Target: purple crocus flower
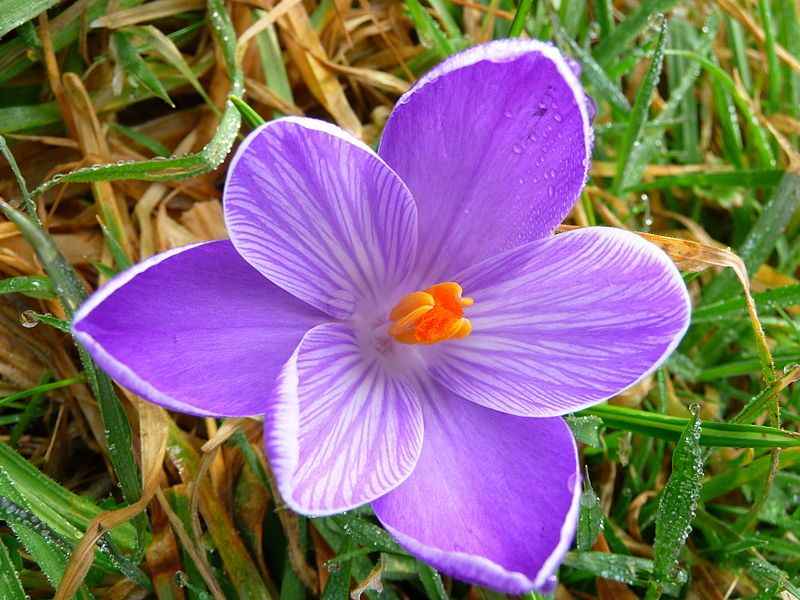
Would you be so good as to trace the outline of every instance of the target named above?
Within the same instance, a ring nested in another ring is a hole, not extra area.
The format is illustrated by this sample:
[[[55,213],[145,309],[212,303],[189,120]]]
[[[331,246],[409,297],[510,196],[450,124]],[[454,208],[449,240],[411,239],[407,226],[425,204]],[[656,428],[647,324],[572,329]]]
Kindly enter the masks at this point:
[[[686,330],[690,306],[687,291],[676,268],[662,251],[630,232],[598,227],[552,236],[580,194],[590,165],[592,108],[571,65],[553,46],[532,40],[504,40],[477,46],[451,57],[419,80],[399,101],[387,122],[378,154],[334,125],[306,118],[285,118],[262,125],[241,144],[230,166],[225,193],[225,217],[231,239],[188,246],[160,254],[124,272],[93,295],[76,316],[73,331],[99,363],[124,386],[164,407],[195,415],[228,416],[264,415],[265,447],[283,498],[292,509],[307,515],[329,515],[370,502],[380,523],[411,553],[456,578],[512,593],[553,589],[553,575],[573,539],[578,512],[580,480],[576,444],[561,416],[609,398],[644,378],[666,359]]]

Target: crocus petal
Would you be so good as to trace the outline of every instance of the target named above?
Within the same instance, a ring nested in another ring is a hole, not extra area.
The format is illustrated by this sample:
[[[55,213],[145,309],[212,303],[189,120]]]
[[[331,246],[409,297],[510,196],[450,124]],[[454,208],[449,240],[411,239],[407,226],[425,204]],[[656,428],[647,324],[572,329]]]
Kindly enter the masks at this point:
[[[183,247],[160,254],[121,273],[98,291],[78,310],[72,326],[73,332],[101,367],[124,386],[155,403],[180,412],[204,416],[243,416],[263,414],[269,390],[292,351],[307,330],[325,320],[326,316],[272,284],[240,257],[229,240],[224,240]]]
[[[668,357],[687,329],[690,311],[689,295],[679,273],[664,252],[635,234],[617,229],[594,227],[540,240],[490,259],[456,277],[465,294],[475,299],[466,314],[473,327],[469,337],[440,344],[429,358],[430,370],[434,377],[459,395],[488,407],[518,415],[551,416],[573,412],[611,397],[646,377]]]
[[[572,68],[554,46],[535,40],[503,40],[480,45],[453,56],[425,75],[399,100],[386,125],[379,153],[409,186],[417,205],[419,216],[419,270],[429,283],[451,279],[454,273],[496,254],[550,234],[567,214],[578,197],[589,170],[592,136],[586,97]]]
[[[410,474],[418,458],[422,442],[422,415],[416,391],[404,378],[365,353],[354,332],[347,324],[325,323],[308,332],[282,371],[265,416],[265,445],[282,497],[291,508],[306,515],[323,515],[341,512],[371,501],[397,486]]]
[[[385,309],[387,291],[395,289],[408,273],[415,256],[416,240],[416,210],[408,189],[372,150],[342,130],[328,123],[308,118],[287,118],[265,124],[249,135],[239,148],[230,166],[225,191],[225,219],[232,241],[241,255],[275,284],[337,319],[348,319],[359,306]]]
[[[548,591],[555,585],[552,576],[572,542],[578,514],[579,478],[576,446],[568,428],[561,418],[532,418],[507,415],[466,401],[443,389],[427,393],[424,401],[425,436],[421,455],[413,474],[402,484],[372,505],[377,516],[390,533],[410,552],[445,573],[465,581],[516,594],[533,589]]]

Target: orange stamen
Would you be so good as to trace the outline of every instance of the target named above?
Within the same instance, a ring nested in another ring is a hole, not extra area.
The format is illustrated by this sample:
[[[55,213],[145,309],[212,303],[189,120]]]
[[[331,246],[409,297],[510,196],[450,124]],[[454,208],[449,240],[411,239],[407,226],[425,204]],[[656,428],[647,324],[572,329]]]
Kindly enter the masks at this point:
[[[472,330],[469,320],[465,318],[463,308],[473,305],[473,298],[462,297],[462,287],[453,281],[433,285],[421,292],[414,292],[403,297],[388,316],[393,323],[387,331],[396,341],[407,344],[431,344],[466,337]]]

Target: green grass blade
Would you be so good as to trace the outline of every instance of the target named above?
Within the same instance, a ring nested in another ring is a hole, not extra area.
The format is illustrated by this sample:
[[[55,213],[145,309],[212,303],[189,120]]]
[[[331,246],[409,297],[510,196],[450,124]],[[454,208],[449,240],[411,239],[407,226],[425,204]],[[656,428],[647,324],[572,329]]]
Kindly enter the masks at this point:
[[[56,296],[55,289],[52,280],[46,276],[18,276],[0,280],[0,295],[14,293],[19,293],[33,298],[44,299],[54,299]]]
[[[455,52],[455,48],[441,29],[439,25],[424,8],[418,0],[405,0],[405,4],[411,19],[420,36],[424,39],[427,44],[434,49],[442,60]]]
[[[648,26],[651,17],[664,13],[677,4],[677,0],[645,0],[623,21],[595,48],[593,55],[598,64],[607,69],[613,61],[625,53],[629,44]]]
[[[508,37],[518,37],[523,33],[525,24],[531,9],[532,4],[532,0],[521,0],[515,13],[511,26],[509,30]]]
[[[137,49],[126,33],[121,30],[113,32],[112,37],[113,43],[112,48],[116,49],[116,56],[123,70],[129,75],[130,81],[133,85],[141,84],[159,98],[174,108],[175,106],[161,82],[147,63],[140,55]]]
[[[6,0],[0,12],[0,38],[22,24],[34,18],[57,4],[59,0]]]
[[[800,446],[800,434],[765,426],[751,425],[706,421],[700,423],[700,445],[711,447],[791,448]],[[610,405],[599,405],[582,411],[580,415],[594,415],[600,417],[607,427],[630,431],[656,438],[674,441],[678,440],[690,422],[690,419],[665,415]],[[755,369],[759,368],[757,359]]]
[[[694,310],[692,314],[692,324],[699,324],[724,321],[734,318],[746,318],[746,304],[744,298],[736,297],[731,299],[712,304],[706,304]],[[753,298],[760,314],[773,310],[777,307],[800,305],[800,283],[753,294]]]
[[[749,273],[754,273],[768,259],[774,248],[777,241],[800,207],[800,175],[790,172],[786,172],[756,221],[753,225],[738,252]],[[718,302],[733,295],[739,285],[734,274],[728,271],[719,276],[703,291],[703,304]]]
[[[768,109],[772,112],[779,110],[782,84],[781,69],[776,50],[776,35],[775,24],[770,3],[766,0],[758,0],[758,11],[761,18],[764,35],[764,43],[767,60],[768,90]]]
[[[12,561],[5,544],[0,539],[0,598],[7,600],[29,600],[27,596],[20,580],[19,575]]]
[[[656,47],[647,72],[637,92],[630,114],[626,130],[618,150],[616,174],[611,188],[617,193],[627,185],[630,175],[630,165],[629,156],[634,145],[640,144],[655,90],[660,78],[665,52],[668,28],[666,20],[661,27]]]
[[[646,599],[660,598],[665,584],[676,583],[678,576],[678,556],[691,530],[701,486],[700,481],[703,474],[703,463],[700,449],[701,425],[698,415],[699,409],[695,407],[693,414],[682,433],[672,458],[672,472],[660,498],[655,524],[654,559],[653,578],[648,587]]]

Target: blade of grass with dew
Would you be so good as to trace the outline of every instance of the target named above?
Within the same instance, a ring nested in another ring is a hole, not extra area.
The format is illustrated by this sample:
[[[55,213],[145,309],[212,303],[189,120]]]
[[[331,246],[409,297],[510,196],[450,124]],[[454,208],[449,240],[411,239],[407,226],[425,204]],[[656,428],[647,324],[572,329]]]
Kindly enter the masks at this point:
[[[522,34],[532,6],[532,0],[520,0],[508,33],[508,37],[518,37]]]
[[[34,18],[57,4],[59,0],[6,0],[0,13],[0,38],[24,23]]]
[[[51,36],[54,50],[58,51],[77,41],[84,23],[90,23],[104,14],[107,8],[107,0],[79,0],[68,7],[50,21]],[[22,39],[16,38],[0,44],[0,83],[4,83],[26,71],[40,61],[28,52]],[[129,8],[144,2],[146,0],[123,0],[120,4],[120,8]]]
[[[148,47],[139,49],[140,52],[154,50],[167,62],[178,70],[212,110],[217,111],[216,107],[210,98],[178,48],[172,40],[158,29],[150,25],[144,26],[129,26],[119,31],[139,38],[145,41]]]
[[[410,18],[421,37],[425,40],[426,44],[435,50],[441,60],[455,53],[455,48],[442,30],[437,22],[431,17],[418,0],[404,0]]]
[[[44,523],[34,517],[29,505],[16,489],[4,470],[0,468],[0,519],[5,520],[15,535],[42,571],[54,588],[58,586],[66,567],[70,547]],[[82,585],[75,597],[79,600],[88,600],[93,597]]]
[[[692,94],[684,94],[680,101],[679,113],[682,117],[680,124],[674,129],[674,145],[681,153],[680,158],[681,162],[693,164],[700,163],[698,124],[699,120],[697,98]],[[697,48],[697,35],[693,24],[681,17],[671,18],[668,36],[668,45],[672,48]],[[672,56],[667,56],[666,63],[667,84],[671,94],[679,87],[684,75],[691,68],[691,63],[687,58]]]
[[[692,323],[697,324],[728,320],[732,318],[747,317],[745,300],[739,296],[731,299],[722,301],[712,304],[705,304],[694,310],[692,314]],[[800,305],[800,283],[752,294],[759,313],[765,313],[779,307],[783,307]]]
[[[632,556],[601,552],[579,552],[571,551],[565,556],[563,564],[568,567],[589,573],[597,577],[617,581],[631,585],[645,586],[652,575],[654,566],[652,560]]]
[[[42,473],[5,443],[0,440],[0,459],[3,471],[16,490],[25,497],[37,500],[37,505],[48,507],[49,513],[61,518],[71,526],[80,531],[85,530],[91,520],[101,513],[102,509],[94,504],[89,498],[71,492]],[[130,551],[136,546],[136,534],[132,523],[126,523],[110,531],[108,535],[116,546],[126,551]],[[49,384],[37,387],[41,391],[45,387]]]
[[[775,112],[779,110],[781,90],[782,85],[781,80],[781,68],[779,63],[775,46],[776,42],[776,37],[775,24],[770,3],[765,0],[758,0],[758,11],[761,18],[762,27],[764,31],[764,44],[767,61],[767,71],[768,95],[767,108],[769,112]]]
[[[46,276],[41,276],[34,275],[30,276],[18,276],[0,280],[0,295],[4,294],[19,293],[33,298],[42,299],[52,299],[56,298],[55,288],[50,278]]]
[[[593,89],[596,96],[607,101],[618,111],[623,115],[627,116],[631,110],[631,106],[626,97],[615,83],[611,80],[603,69],[594,59],[591,54],[582,48],[569,36],[557,22],[555,26],[556,38],[559,45],[566,50],[578,61],[582,68],[582,75]]]
[[[127,33],[122,30],[117,30],[112,33],[113,46],[116,50],[116,57],[124,71],[128,74],[131,83],[140,84],[169,105],[174,108],[175,106],[161,82],[147,63],[140,55]]]
[[[653,95],[660,78],[666,45],[668,25],[665,19],[661,25],[656,47],[646,74],[637,92],[629,117],[628,126],[618,149],[616,173],[611,188],[612,192],[618,195],[628,178],[627,174],[630,168],[629,155],[634,146],[641,144],[641,140],[648,117],[648,113],[653,99]]]
[[[620,186],[624,191],[629,191],[629,187],[640,180],[646,166],[652,159],[662,142],[663,136],[662,129],[675,118],[678,113],[683,97],[691,92],[695,83],[702,69],[699,65],[692,65],[686,69],[680,82],[671,92],[668,101],[661,111],[650,124],[654,129],[654,134],[644,137],[638,145],[634,145],[629,155],[627,168],[624,173],[625,177]],[[697,51],[702,54],[711,51],[712,45],[716,37],[719,21],[717,13],[712,12],[707,18],[703,27],[697,43]]]
[[[610,66],[612,62],[627,51],[627,47],[645,28],[649,26],[651,17],[658,15],[663,18],[663,14],[677,4],[679,0],[646,0],[638,5],[634,12],[625,18],[593,51],[594,58],[600,66],[606,69]]]
[[[9,555],[8,549],[4,543],[0,539],[0,597],[6,600],[28,600],[18,572]]]
[[[766,136],[765,132],[749,104],[743,100],[735,83],[731,77],[711,60],[694,52],[682,50],[668,50],[667,55],[683,56],[696,61],[730,93],[736,105],[739,109],[748,125],[752,137],[752,141],[760,158],[763,167],[774,168],[776,164],[775,158]]]
[[[800,435],[768,426],[738,424],[712,421],[702,421],[700,425],[700,445],[711,447],[782,448],[800,447]],[[678,417],[610,405],[599,405],[582,411],[578,415],[592,415],[600,417],[607,427],[637,432],[654,438],[677,441],[691,421],[684,417]],[[758,360],[754,358],[755,370],[758,371]]]
[[[770,256],[778,239],[800,207],[800,175],[789,171],[783,175],[778,186],[765,206],[761,214],[753,225],[738,252],[749,273],[754,273]],[[715,303],[733,295],[738,284],[735,275],[730,272],[724,272],[703,290],[703,304]]]
[[[445,588],[443,581],[439,572],[429,566],[421,561],[417,561],[417,571],[419,579],[429,600],[451,600]]]
[[[140,498],[141,486],[138,469],[133,454],[131,427],[123,408],[115,393],[110,378],[100,371],[82,347],[78,345],[80,357],[86,373],[86,377],[97,399],[106,432],[109,455],[124,495],[127,501],[134,502]],[[0,202],[0,209],[17,227],[39,258],[45,270],[52,280],[61,303],[68,317],[72,316],[88,295],[71,266],[57,248],[53,239],[28,217],[10,207],[6,203]]]
[[[576,546],[579,552],[588,552],[595,544],[601,531],[603,530],[603,513],[600,500],[592,488],[587,469],[587,472],[583,479],[583,490],[581,494],[579,519],[576,534]]]
[[[158,158],[149,160],[100,165],[79,169],[64,175],[58,175],[38,187],[33,193],[35,197],[56,185],[69,182],[89,182],[134,179],[153,181],[168,180],[196,176],[216,169],[228,155],[238,134],[241,122],[239,112],[232,103],[228,102],[212,140],[198,153],[181,157],[165,159]],[[229,17],[220,0],[208,0],[208,13],[211,26],[219,43],[222,56],[232,83],[229,96],[242,96],[244,91],[242,71],[236,63],[235,54],[235,45],[236,35]]]
[[[41,226],[41,221],[37,212],[35,204],[28,190],[27,184],[19,169],[19,168],[10,150],[4,137],[0,134],[0,151],[5,157],[10,167],[20,189],[22,195],[25,208],[29,216],[35,220]]]
[[[672,472],[661,494],[655,523],[654,560],[653,576],[647,588],[646,600],[655,600],[662,595],[665,585],[679,583],[678,557],[685,544],[691,529],[701,488],[700,481],[703,474],[703,462],[700,449],[701,423],[698,416],[700,407],[695,406],[692,410],[692,416],[682,433],[672,457]]]
[[[730,170],[715,172],[697,172],[659,177],[652,180],[627,187],[627,191],[636,192],[675,187],[687,187],[696,186],[700,187],[721,186],[743,188],[767,188],[777,186],[785,172],[778,170]]]

